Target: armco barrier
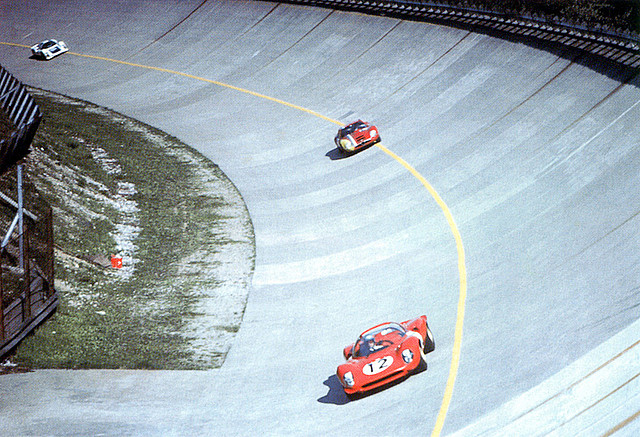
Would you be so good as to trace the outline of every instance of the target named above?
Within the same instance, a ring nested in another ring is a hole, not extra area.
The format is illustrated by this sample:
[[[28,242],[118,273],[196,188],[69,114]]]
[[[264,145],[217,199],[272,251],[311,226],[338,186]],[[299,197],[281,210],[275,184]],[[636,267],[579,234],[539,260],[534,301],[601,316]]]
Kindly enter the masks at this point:
[[[468,6],[472,2],[441,2],[388,0],[283,0],[284,3],[300,4],[360,12],[375,15],[391,16],[409,20],[434,22],[474,29],[487,30],[518,35],[527,38],[565,45],[600,56],[615,62],[634,68],[640,67],[640,37],[637,33],[588,28],[583,25],[549,21],[543,18],[522,16],[509,12],[500,12],[484,10]]]
[[[42,115],[36,103],[26,90],[25,86],[16,79],[0,65],[0,108],[9,118],[16,128],[8,138],[0,138],[0,175],[22,158],[28,154],[29,147],[41,120]]]

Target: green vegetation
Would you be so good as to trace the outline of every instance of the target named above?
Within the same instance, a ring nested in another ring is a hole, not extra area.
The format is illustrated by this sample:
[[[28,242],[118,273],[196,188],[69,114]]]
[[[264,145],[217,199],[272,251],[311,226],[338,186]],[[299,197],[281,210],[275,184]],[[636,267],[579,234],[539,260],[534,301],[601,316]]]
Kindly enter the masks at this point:
[[[216,289],[222,279],[215,276],[210,260],[225,246],[241,243],[231,240],[222,228],[230,210],[242,209],[245,235],[251,233],[249,220],[240,197],[230,198],[211,189],[211,184],[231,185],[217,166],[175,139],[155,129],[88,103],[54,96],[34,89],[34,97],[45,115],[34,141],[33,151],[28,158],[26,172],[37,189],[53,207],[56,250],[56,287],[62,298],[58,311],[19,346],[13,361],[27,367],[44,368],[198,369],[219,367],[229,346],[202,355],[191,345],[197,334],[189,329],[189,323],[199,312],[198,302],[204,290]],[[237,332],[244,308],[245,296],[233,319],[221,321],[225,332]],[[121,270],[110,268],[109,257],[114,253],[124,254],[124,266]],[[184,274],[186,264],[193,274]]]
[[[476,0],[469,3],[484,9],[503,12],[511,12],[521,15],[537,15],[551,21],[561,20],[584,24],[591,28],[602,27],[640,32],[640,0]]]

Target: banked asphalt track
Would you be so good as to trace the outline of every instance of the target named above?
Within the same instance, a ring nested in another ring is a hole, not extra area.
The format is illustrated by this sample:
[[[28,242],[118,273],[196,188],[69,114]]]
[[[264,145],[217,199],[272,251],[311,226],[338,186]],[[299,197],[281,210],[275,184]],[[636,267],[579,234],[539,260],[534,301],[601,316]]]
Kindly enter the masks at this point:
[[[640,182],[640,89],[633,73],[567,49],[544,47],[441,26],[314,8],[250,1],[4,1],[0,2],[0,42],[0,62],[21,81],[115,109],[175,135],[218,163],[243,194],[256,231],[256,266],[243,323],[223,368],[213,371],[42,371],[0,378],[0,430],[2,435],[387,435],[453,433],[593,435],[638,433],[640,351],[640,252],[638,245]],[[427,371],[372,396],[348,403],[334,375],[342,350],[364,329],[385,320],[403,320],[426,313],[438,342]],[[465,255],[463,279],[454,231],[442,207],[409,169],[377,147],[340,160],[332,142],[336,124],[361,117],[377,123],[385,145],[436,190],[459,230]],[[73,51],[48,63],[33,61],[24,47],[50,36],[66,40]],[[461,300],[464,304],[464,332],[456,330]],[[462,348],[456,358],[455,333],[462,334]],[[443,417],[447,386],[454,391]],[[459,365],[454,386],[449,378],[455,363]]]

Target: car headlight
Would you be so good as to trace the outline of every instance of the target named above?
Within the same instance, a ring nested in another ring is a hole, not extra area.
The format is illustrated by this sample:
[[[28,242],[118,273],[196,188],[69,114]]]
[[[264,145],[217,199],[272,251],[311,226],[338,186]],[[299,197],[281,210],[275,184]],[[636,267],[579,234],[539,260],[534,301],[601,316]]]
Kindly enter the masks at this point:
[[[350,387],[352,387],[354,384],[355,383],[352,372],[347,372],[343,375],[343,379],[345,386]]]
[[[370,136],[370,138],[374,138],[378,135],[376,130],[374,129],[372,130],[371,130],[369,134]]]
[[[351,150],[355,147],[354,146],[351,140],[349,139],[344,138],[340,140],[340,143],[344,150]]]
[[[409,349],[404,349],[406,350],[402,351],[402,357],[406,364],[410,363],[413,359],[414,355],[412,351]]]

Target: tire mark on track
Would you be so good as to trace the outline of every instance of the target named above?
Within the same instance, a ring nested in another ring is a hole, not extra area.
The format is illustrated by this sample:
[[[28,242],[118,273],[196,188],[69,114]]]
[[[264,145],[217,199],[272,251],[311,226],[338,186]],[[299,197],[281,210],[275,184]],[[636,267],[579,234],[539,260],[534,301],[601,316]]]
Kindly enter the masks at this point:
[[[559,77],[567,71],[571,67],[574,65],[574,60],[571,60],[570,63],[563,67],[561,71],[556,74],[534,92],[528,96],[523,100],[515,106],[501,116],[495,120],[489,125],[484,128],[483,131],[487,131],[512,114],[533,98],[540,93],[551,84]]]
[[[130,59],[135,56],[139,54],[166,36],[186,21],[202,7],[209,1],[207,0],[203,0],[200,4],[185,17],[181,20],[160,36],[153,41],[149,43],[135,53],[125,59]]]
[[[439,56],[426,67],[407,81],[393,92],[376,104],[375,106],[378,106],[386,101],[398,93],[435,65],[452,51],[459,45],[467,38],[471,35],[471,31],[467,31],[465,35],[461,38],[447,50]]]
[[[359,55],[343,66],[330,77],[326,78],[322,83],[330,82],[343,71],[359,61],[365,54],[369,52],[399,26],[403,22],[399,19],[396,24],[395,24],[388,30],[366,49],[359,54]]]
[[[546,174],[559,165],[563,164],[594,141],[597,138],[619,121],[640,104],[640,100],[639,100],[628,108],[612,121],[580,145],[576,147],[564,156],[559,155],[542,169],[539,174],[541,176]],[[570,126],[576,125],[579,121],[621,89],[625,84],[621,84],[612,91],[599,102],[573,122]],[[560,133],[556,135],[552,141],[560,137],[561,134],[567,131],[570,127],[567,127]]]
[[[277,4],[272,8],[262,17],[252,25],[244,32],[237,37],[238,39],[244,36],[259,25],[280,6]]]
[[[273,59],[261,67],[261,68],[252,74],[256,74],[262,71],[272,64],[276,62],[280,58],[290,51],[297,45],[306,38],[321,25],[332,15],[333,15],[334,11],[332,10],[310,29],[303,35],[286,49]]]
[[[246,29],[245,31],[234,37],[230,40],[226,40],[217,47],[217,50],[220,50],[224,48],[228,48],[230,46],[236,41],[244,37],[254,29],[257,27],[271,15],[278,8],[280,4],[276,4],[266,13],[253,24]]]
[[[631,71],[628,75],[621,80],[621,83],[604,97],[576,119],[559,132],[551,141],[555,141],[561,136],[572,128],[582,120],[593,111],[596,109],[627,85],[633,80],[640,75],[640,73],[636,71]]]

